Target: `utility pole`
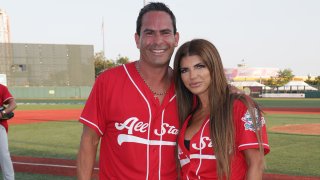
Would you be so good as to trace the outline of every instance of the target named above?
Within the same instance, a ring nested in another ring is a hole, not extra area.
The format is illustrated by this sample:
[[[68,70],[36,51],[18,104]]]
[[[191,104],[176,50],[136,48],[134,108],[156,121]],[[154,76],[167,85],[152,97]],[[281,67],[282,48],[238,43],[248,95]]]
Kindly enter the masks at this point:
[[[102,29],[101,27],[102,35],[102,43],[103,49],[102,50],[104,58],[105,56],[105,41],[104,30],[105,32],[104,27],[104,18],[102,18]]]
[[[6,74],[7,80],[8,85],[11,85],[11,66],[13,65],[13,61],[10,37],[10,28],[9,17],[5,11],[0,9],[0,42],[2,45],[1,44],[0,59],[0,74]]]

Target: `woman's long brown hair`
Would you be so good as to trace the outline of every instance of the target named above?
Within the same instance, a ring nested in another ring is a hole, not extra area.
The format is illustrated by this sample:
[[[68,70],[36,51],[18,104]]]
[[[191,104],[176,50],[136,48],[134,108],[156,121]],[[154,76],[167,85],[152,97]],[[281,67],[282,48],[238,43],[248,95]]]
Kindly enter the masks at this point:
[[[220,56],[214,45],[208,41],[203,39],[195,39],[185,43],[180,47],[176,53],[174,61],[174,78],[179,116],[180,128],[189,114],[195,112],[199,106],[200,100],[196,97],[185,87],[181,78],[180,63],[184,57],[196,55],[200,57],[206,65],[210,72],[211,78],[211,84],[209,87],[209,95],[210,121],[210,134],[217,162],[217,171],[219,179],[224,179],[222,178],[230,179],[231,169],[231,163],[233,154],[235,151],[235,131],[233,119],[233,104],[236,99],[241,100],[246,105],[253,120],[254,125],[256,128],[256,120],[259,120],[261,116],[259,107],[251,98],[242,94],[238,94],[232,93],[227,81]],[[262,151],[261,132],[257,127],[255,132],[256,132],[260,147],[260,151]],[[258,118],[256,118],[254,109],[258,110]]]

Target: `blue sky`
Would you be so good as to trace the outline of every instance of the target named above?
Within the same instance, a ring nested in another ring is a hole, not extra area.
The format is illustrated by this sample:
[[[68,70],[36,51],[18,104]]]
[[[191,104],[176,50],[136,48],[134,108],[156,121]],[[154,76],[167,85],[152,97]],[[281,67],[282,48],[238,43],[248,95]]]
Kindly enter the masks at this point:
[[[237,1],[205,0],[194,1],[180,0],[160,0],[168,5],[176,15],[178,32],[180,32],[180,45],[184,42],[196,38],[206,38],[215,44],[219,51],[225,67],[230,68],[235,67],[244,60],[248,67],[265,67],[285,69],[290,68],[295,75],[307,75],[320,76],[320,0],[270,0],[266,1],[246,0]],[[114,59],[119,55],[128,57],[132,60],[139,59],[139,52],[135,45],[134,38],[136,17],[143,4],[144,0],[56,0],[52,1],[34,0],[1,0],[0,7],[10,16],[11,41],[17,43],[77,44],[85,44],[94,45],[95,52],[101,51],[103,47],[101,25],[104,18],[105,42],[106,57]]]

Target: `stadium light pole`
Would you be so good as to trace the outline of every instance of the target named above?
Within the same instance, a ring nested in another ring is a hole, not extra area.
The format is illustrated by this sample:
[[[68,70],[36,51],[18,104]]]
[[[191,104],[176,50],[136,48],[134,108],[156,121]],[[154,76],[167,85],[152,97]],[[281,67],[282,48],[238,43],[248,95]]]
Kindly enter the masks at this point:
[[[103,53],[104,58],[105,56],[105,37],[104,30],[105,32],[104,27],[104,17],[102,17],[102,25],[101,29],[102,33],[102,41],[103,51],[102,49]]]

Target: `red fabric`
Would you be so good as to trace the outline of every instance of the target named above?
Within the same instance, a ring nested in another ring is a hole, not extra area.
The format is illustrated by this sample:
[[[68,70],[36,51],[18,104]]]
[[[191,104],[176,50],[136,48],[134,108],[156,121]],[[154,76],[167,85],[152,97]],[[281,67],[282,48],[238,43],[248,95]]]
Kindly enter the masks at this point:
[[[1,84],[0,85],[0,106],[3,106],[7,100],[13,98],[13,97],[10,93],[6,86],[5,86]],[[4,126],[7,132],[8,132],[8,125],[7,120],[1,120],[0,123],[0,125]]]
[[[189,119],[190,121],[191,116],[189,116],[182,127],[178,140],[179,153],[179,157],[180,163],[182,167],[182,175],[183,179],[217,179],[216,165],[216,161],[213,150],[209,132],[210,126],[208,117],[203,123],[199,131],[193,137],[190,142],[190,151],[186,149],[184,143],[184,139],[187,126]],[[232,169],[231,180],[240,180],[245,179],[247,167],[244,155],[241,151],[252,148],[258,148],[257,139],[255,133],[251,130],[250,121],[250,117],[248,117],[247,110],[246,106],[240,101],[236,101],[234,104],[234,118],[236,133],[236,141],[235,141],[237,149],[236,153],[232,162]],[[265,123],[262,128],[263,138],[263,146],[265,150],[265,154],[269,153],[269,148]]]
[[[99,165],[100,169],[99,176],[101,180],[110,179],[147,179],[159,179],[159,175],[164,179],[177,179],[175,155],[175,144],[178,132],[178,117],[177,113],[173,82],[161,106],[143,81],[136,69],[133,62],[124,66],[109,69],[98,77],[81,115],[80,122],[94,129],[101,138],[100,158]],[[127,68],[128,74],[125,68]]]

